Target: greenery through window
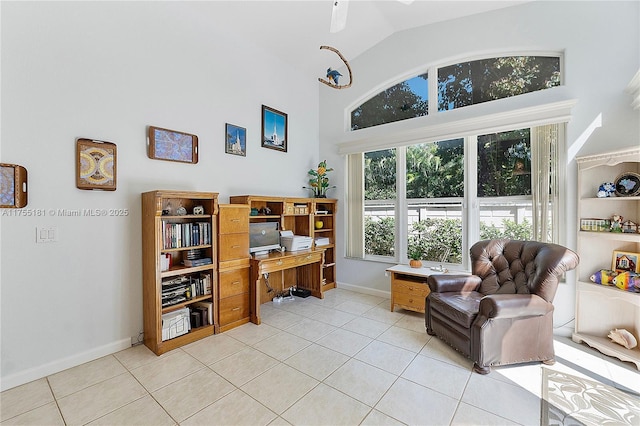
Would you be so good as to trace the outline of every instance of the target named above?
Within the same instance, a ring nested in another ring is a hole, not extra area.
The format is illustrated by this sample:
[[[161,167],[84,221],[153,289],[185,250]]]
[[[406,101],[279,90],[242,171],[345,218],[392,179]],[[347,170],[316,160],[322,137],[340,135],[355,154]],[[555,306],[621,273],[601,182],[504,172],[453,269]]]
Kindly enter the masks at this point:
[[[359,106],[351,112],[351,130],[356,130],[392,122],[404,120],[427,115],[428,111],[428,78],[426,73],[412,78],[397,84],[381,92]]]
[[[550,88],[560,85],[560,61],[558,57],[527,56],[513,56],[485,59],[459,63],[438,69],[438,111],[448,110]]]

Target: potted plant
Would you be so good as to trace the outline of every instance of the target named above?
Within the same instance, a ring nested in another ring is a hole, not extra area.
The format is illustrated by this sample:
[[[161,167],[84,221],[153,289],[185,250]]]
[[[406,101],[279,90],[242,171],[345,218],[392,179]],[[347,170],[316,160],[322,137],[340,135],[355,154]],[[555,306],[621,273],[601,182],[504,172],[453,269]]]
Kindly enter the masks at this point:
[[[409,255],[410,260],[409,261],[409,266],[413,268],[418,268],[422,267],[422,263],[421,260],[424,254],[421,248],[417,245],[415,247],[410,250]]]
[[[310,187],[303,187],[304,189],[308,189],[314,192],[314,198],[326,198],[326,194],[328,189],[332,189],[336,186],[329,186],[329,179],[327,173],[333,171],[333,168],[327,168],[326,160],[322,160],[318,165],[317,170],[311,169],[308,171]]]

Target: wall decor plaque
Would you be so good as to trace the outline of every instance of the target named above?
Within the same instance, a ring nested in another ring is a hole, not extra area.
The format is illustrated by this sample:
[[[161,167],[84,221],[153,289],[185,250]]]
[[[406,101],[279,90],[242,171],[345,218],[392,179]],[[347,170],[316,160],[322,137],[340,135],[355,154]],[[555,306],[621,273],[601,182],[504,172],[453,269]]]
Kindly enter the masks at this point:
[[[109,142],[82,138],[76,140],[76,184],[77,188],[85,190],[103,190],[112,191],[116,190],[117,164],[117,149],[116,144]]]

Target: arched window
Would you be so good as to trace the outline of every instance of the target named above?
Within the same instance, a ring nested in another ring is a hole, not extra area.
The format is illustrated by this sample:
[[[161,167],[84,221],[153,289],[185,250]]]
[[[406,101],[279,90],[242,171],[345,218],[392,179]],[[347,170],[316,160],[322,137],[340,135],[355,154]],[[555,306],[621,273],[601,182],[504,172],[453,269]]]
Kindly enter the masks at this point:
[[[560,56],[540,56],[503,56],[463,62],[439,67],[434,67],[427,72],[408,79],[392,86],[375,95],[351,111],[351,131],[427,115],[431,104],[431,109],[440,112],[559,86],[561,82]],[[437,93],[429,93],[428,75],[437,76]]]

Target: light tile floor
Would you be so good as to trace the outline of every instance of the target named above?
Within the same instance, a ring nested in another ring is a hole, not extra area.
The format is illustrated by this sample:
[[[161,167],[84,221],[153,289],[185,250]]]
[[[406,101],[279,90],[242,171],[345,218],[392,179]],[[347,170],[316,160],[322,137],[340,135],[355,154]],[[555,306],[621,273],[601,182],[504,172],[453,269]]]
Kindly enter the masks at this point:
[[[390,312],[388,299],[337,289],[326,293],[325,299],[310,298],[262,306],[262,325],[247,324],[224,333],[206,338],[158,357],[140,345],[3,392],[0,396],[1,425],[125,425],[202,425],[398,425],[402,424],[447,425],[540,425],[542,366],[538,363],[494,369],[487,377],[472,372],[472,364],[440,341],[425,334],[423,315],[403,310]],[[615,360],[567,338],[557,338],[556,343],[557,362],[552,368],[640,393],[640,375],[632,365]]]

